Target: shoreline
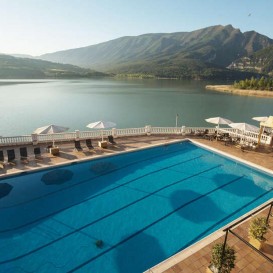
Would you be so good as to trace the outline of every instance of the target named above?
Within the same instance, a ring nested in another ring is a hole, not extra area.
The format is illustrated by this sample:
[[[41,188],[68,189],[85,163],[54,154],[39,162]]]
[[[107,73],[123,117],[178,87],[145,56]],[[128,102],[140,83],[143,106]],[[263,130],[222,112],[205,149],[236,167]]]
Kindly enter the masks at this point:
[[[249,90],[237,89],[235,88],[231,85],[206,85],[205,89],[221,92],[228,93],[236,95],[247,96],[266,97],[273,98],[273,92],[271,91],[253,90]]]

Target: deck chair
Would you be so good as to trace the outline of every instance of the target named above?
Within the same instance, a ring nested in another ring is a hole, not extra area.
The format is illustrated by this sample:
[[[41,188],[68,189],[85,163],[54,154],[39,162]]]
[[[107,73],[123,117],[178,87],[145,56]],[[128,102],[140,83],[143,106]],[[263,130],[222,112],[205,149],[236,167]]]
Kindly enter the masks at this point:
[[[12,165],[16,165],[15,157],[16,159],[15,154],[15,153],[14,149],[9,149],[11,150],[7,150],[8,159],[8,163]]]
[[[86,145],[89,150],[94,149],[94,148],[92,144],[92,140],[90,139],[86,139]]]
[[[29,162],[28,160],[28,156],[27,147],[20,147],[20,158],[23,163],[27,163]]]
[[[80,151],[84,150],[82,148],[79,140],[75,140],[74,142],[75,146],[75,150]]]
[[[4,154],[2,150],[0,152],[0,169],[3,169],[5,167],[4,160]]]
[[[108,136],[108,140],[111,144],[115,145],[117,143],[114,141],[114,137],[111,135]]]
[[[35,159],[39,159],[37,160],[42,159],[41,152],[41,151],[40,147],[35,147],[34,150]]]

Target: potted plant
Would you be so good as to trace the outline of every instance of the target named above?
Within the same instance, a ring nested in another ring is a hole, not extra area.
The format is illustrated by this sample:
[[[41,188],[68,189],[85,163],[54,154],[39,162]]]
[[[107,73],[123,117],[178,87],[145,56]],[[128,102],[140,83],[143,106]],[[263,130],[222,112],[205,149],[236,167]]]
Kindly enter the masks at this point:
[[[249,238],[250,240],[250,244],[251,244],[255,247],[260,250],[263,246],[266,240],[267,239],[263,236],[267,233],[269,225],[266,218],[264,217],[256,217],[251,220],[250,225],[248,231]]]
[[[224,244],[222,243],[216,243],[212,248],[211,261],[209,266],[207,270],[207,272],[220,273],[230,273],[231,271],[235,266],[235,260],[236,258],[235,254],[235,250],[231,247],[229,247],[226,243],[225,247],[225,251],[223,255],[223,250]]]

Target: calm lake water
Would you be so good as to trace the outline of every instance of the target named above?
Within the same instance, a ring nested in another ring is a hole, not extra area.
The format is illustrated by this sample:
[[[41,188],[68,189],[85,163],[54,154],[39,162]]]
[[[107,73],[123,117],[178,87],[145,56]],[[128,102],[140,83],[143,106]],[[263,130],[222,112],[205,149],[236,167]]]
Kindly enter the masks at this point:
[[[146,125],[159,126],[175,126],[176,113],[179,115],[178,126],[212,126],[204,121],[205,118],[217,116],[225,117],[235,122],[247,122],[257,126],[259,124],[250,118],[254,116],[264,116],[273,114],[273,99],[241,96],[232,95],[206,90],[205,86],[209,82],[195,81],[163,80],[129,80],[97,79],[95,80],[46,80],[34,81],[30,80],[0,81],[1,121],[0,136],[8,136],[29,134],[38,127],[50,124],[55,124],[70,127],[69,131],[80,130],[88,130],[86,124],[99,120],[107,120],[117,123],[117,128],[136,127],[142,127]]]

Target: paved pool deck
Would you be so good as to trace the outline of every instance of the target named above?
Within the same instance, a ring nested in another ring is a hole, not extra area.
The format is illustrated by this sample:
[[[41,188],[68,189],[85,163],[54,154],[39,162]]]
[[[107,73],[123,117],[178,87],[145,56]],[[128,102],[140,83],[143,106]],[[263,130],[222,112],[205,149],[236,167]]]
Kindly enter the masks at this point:
[[[113,145],[109,144],[107,149],[102,149],[97,146],[98,140],[92,140],[94,149],[89,151],[85,145],[84,141],[81,142],[83,150],[82,152],[74,151],[74,142],[61,143],[57,143],[60,149],[60,156],[54,156],[46,152],[46,145],[40,145],[43,159],[36,161],[33,152],[34,146],[27,145],[29,157],[29,162],[25,165],[20,159],[18,146],[6,147],[0,147],[0,150],[4,150],[5,159],[7,158],[6,153],[6,149],[15,149],[16,157],[16,165],[5,164],[5,168],[0,170],[0,177],[24,171],[29,171],[41,168],[46,168],[52,166],[80,160],[85,160],[118,153],[126,151],[130,151],[159,144],[165,144],[188,138],[200,145],[204,145],[245,161],[259,166],[273,172],[273,151],[271,147],[261,147],[257,150],[242,150],[234,145],[227,145],[220,141],[211,141],[198,137],[184,137],[180,135],[164,135],[156,136],[146,136],[124,137],[116,138],[117,145]],[[171,258],[158,265],[153,268],[147,270],[147,272],[154,273],[164,272],[165,273],[197,273],[206,272],[206,269],[209,264],[211,248],[214,243],[224,241],[224,232],[218,231]],[[235,269],[231,272],[250,273],[269,273],[273,272],[273,265],[266,260],[231,234],[228,235],[228,244],[236,249],[236,264]],[[267,235],[267,241],[264,253],[273,259],[273,228],[271,227]],[[247,230],[248,222],[244,222],[234,230],[247,240]],[[268,209],[260,213],[267,215]],[[273,217],[270,217],[273,224]]]

